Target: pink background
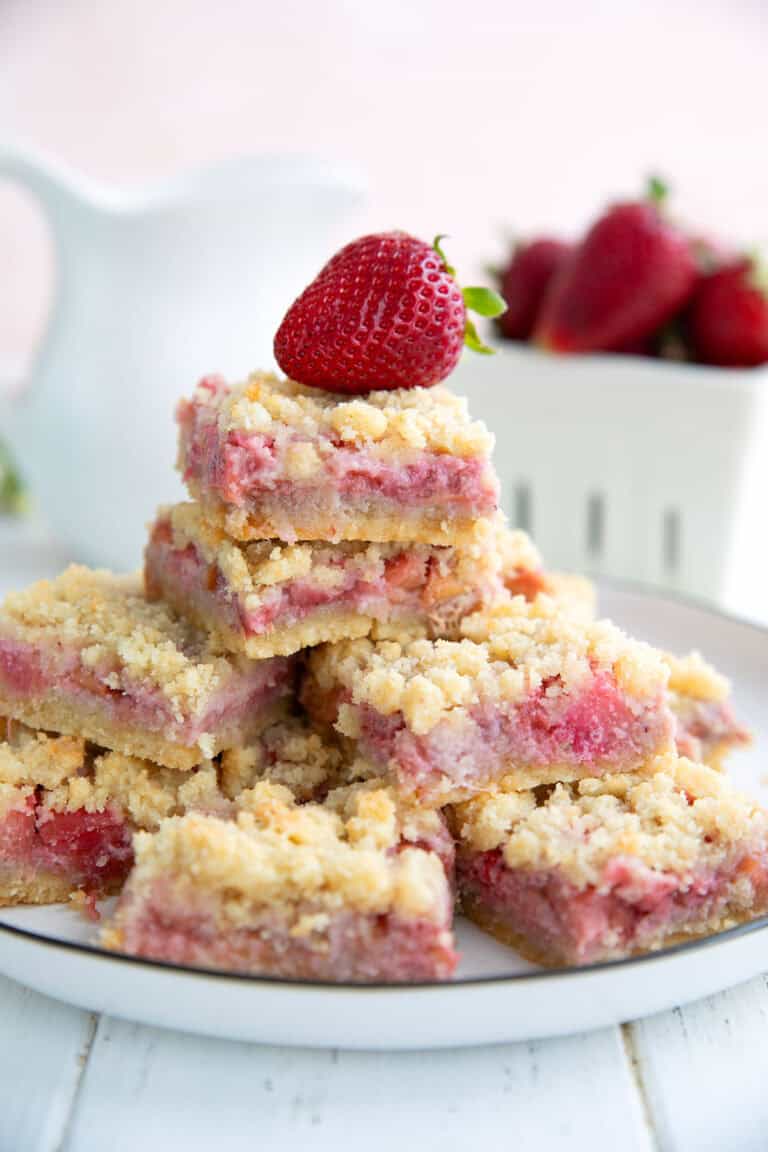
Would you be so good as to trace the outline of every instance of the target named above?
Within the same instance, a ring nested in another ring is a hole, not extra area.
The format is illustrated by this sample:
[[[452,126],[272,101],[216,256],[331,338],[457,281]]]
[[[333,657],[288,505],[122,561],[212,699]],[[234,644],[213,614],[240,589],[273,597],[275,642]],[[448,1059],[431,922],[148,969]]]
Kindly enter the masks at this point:
[[[402,227],[430,236],[438,230],[452,233],[450,251],[464,276],[498,255],[503,230],[578,229],[607,197],[634,193],[652,166],[674,183],[679,213],[751,245],[767,235],[768,167],[765,156],[765,54],[768,43],[768,10],[762,0],[707,0],[658,3],[485,0],[475,5],[444,0],[220,2],[181,0],[0,0],[0,139],[28,142],[99,178],[122,182],[142,180],[246,150],[313,150],[356,161],[367,172],[371,190],[368,223],[373,227]],[[50,265],[44,229],[35,211],[16,190],[0,184],[0,266],[6,288],[0,300],[0,376],[23,365],[42,323]]]

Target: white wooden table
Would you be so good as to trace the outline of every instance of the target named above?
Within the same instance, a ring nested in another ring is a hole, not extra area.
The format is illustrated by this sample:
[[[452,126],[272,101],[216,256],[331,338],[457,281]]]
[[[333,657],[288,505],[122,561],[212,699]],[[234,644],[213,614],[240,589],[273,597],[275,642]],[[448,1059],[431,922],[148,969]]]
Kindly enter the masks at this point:
[[[503,1148],[516,1152],[766,1152],[768,1148],[768,981],[764,978],[692,1006],[624,1026],[565,1039],[437,1053],[381,1054],[277,1049],[191,1037],[93,1015],[44,998],[0,977],[0,1152],[210,1152],[212,1147],[223,1152],[363,1148],[367,1152],[435,1148],[450,1152]],[[0,593],[56,571],[64,560],[36,528],[0,522]]]

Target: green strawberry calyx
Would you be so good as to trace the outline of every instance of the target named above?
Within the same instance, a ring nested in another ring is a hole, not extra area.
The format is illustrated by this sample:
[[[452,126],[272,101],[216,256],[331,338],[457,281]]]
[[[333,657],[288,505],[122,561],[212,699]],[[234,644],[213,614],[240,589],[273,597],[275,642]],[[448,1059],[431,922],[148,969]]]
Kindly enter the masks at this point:
[[[645,198],[660,209],[665,206],[669,196],[669,188],[665,181],[655,174],[651,174],[647,180]]]
[[[492,289],[482,286],[462,287],[462,295],[467,313],[474,312],[486,318],[495,318],[504,312],[507,306],[502,296]],[[476,352],[484,355],[494,354],[495,350],[484,343],[480,337],[474,322],[467,314],[465,321],[464,345]],[[433,247],[443,264],[447,273],[455,279],[456,273],[454,267],[448,263],[440,242],[446,238],[444,233],[435,237]]]

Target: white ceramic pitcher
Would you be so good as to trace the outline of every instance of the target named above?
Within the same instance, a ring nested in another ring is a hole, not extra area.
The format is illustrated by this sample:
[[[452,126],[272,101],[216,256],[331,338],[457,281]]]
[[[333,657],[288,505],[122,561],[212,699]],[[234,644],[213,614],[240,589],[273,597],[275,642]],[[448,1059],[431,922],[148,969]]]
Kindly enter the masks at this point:
[[[349,218],[363,206],[362,181],[352,173],[312,157],[268,156],[244,158],[143,191],[103,189],[30,154],[0,152],[0,177],[17,181],[38,198],[51,223],[58,271],[47,333],[21,397],[0,411],[0,434],[9,437],[34,498],[57,537],[78,557],[124,570],[139,566],[146,525],[158,503],[181,498],[182,490],[175,472],[174,403],[205,373],[217,371],[238,379],[254,368],[272,367],[272,337],[288,305],[356,225]]]

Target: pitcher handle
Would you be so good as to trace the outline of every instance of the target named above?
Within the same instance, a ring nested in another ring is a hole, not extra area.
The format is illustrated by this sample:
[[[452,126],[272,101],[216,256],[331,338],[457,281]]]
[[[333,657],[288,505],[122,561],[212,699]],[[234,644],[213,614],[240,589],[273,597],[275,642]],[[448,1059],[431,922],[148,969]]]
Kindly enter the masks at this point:
[[[7,434],[10,417],[15,400],[39,371],[43,359],[55,344],[65,318],[68,296],[67,285],[71,269],[70,252],[76,230],[76,219],[88,201],[82,192],[79,179],[57,164],[25,150],[0,148],[0,178],[17,184],[31,193],[38,202],[50,225],[55,251],[55,278],[46,331],[36,353],[34,365],[25,374],[24,386],[9,390],[0,384],[0,435]]]

